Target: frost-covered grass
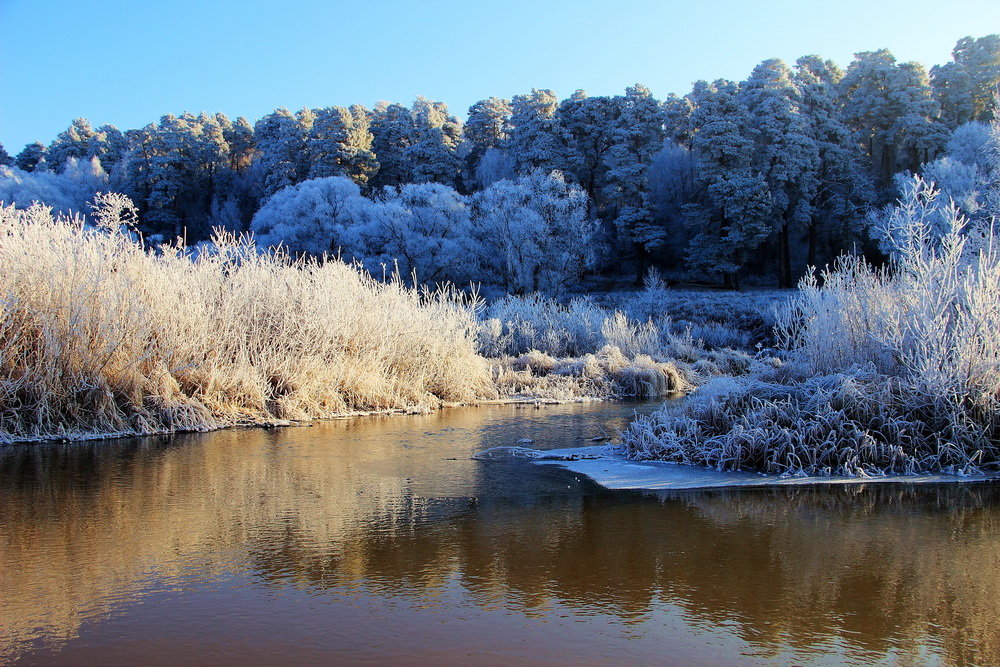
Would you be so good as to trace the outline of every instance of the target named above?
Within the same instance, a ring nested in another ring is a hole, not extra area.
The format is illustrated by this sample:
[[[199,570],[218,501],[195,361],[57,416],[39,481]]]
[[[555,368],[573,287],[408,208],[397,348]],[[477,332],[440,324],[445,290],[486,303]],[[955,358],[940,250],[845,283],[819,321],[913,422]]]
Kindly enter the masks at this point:
[[[360,269],[336,260],[293,259],[280,252],[262,252],[250,240],[223,235],[197,252],[175,247],[148,249],[120,223],[134,220],[134,208],[120,195],[106,195],[92,227],[37,207],[26,210],[0,207],[0,441],[156,433],[327,417],[355,412],[432,407],[443,402],[538,399],[565,400],[627,396],[653,397],[688,391],[717,375],[745,375],[758,363],[749,353],[720,344],[734,337],[729,330],[711,345],[674,325],[662,283],[653,282],[614,310],[582,297],[563,304],[544,296],[506,297],[487,307],[446,288],[431,293],[407,287],[399,281],[379,282]]]
[[[731,349],[749,351],[764,341],[772,342],[777,313],[793,297],[793,292],[782,290],[750,293],[679,290],[668,289],[654,277],[641,291],[595,296],[581,296],[564,303],[546,295],[506,296],[491,303],[481,314],[480,347],[487,356],[518,355],[533,349],[557,356],[576,356],[594,352],[607,345],[617,346],[628,355],[645,354],[659,357],[697,359],[707,350]]]
[[[729,469],[749,469],[787,473],[869,475],[889,473],[996,471],[1000,466],[1000,253],[992,227],[985,227],[966,232],[957,210],[947,211],[946,231],[940,236],[932,231],[943,223],[925,216],[919,200],[905,201],[890,220],[895,260],[891,269],[874,269],[859,258],[846,257],[830,270],[804,280],[779,324],[779,333],[791,351],[789,364],[755,380],[728,381],[723,390],[708,391],[679,416],[664,411],[632,423],[622,441],[629,456],[672,460]],[[912,196],[934,197],[927,187]]]
[[[660,397],[692,389],[695,375],[687,365],[666,361],[657,361],[648,355],[640,354],[628,358],[617,346],[606,345],[594,353],[588,353],[577,357],[557,358],[534,349],[517,357],[498,360],[495,364],[495,380],[501,394],[510,397],[535,397],[559,400],[569,400],[585,397]]]
[[[116,211],[106,211],[103,229],[86,231],[79,221],[53,217],[47,209],[0,207],[0,440],[211,429],[230,425],[327,416],[354,411],[383,410],[496,397],[487,361],[477,354],[475,309],[455,292],[420,293],[397,282],[381,283],[341,261],[293,261],[279,253],[260,254],[248,241],[226,236],[216,239],[217,250],[192,256],[174,247],[152,252],[115,227]]]
[[[495,375],[501,395],[532,395],[566,400],[581,396],[632,396],[653,397],[688,391],[717,375],[746,375],[756,363],[754,356],[728,345],[713,345],[693,335],[690,325],[679,331],[669,315],[670,293],[655,282],[628,299],[619,298],[620,309],[605,308],[589,297],[577,297],[565,304],[545,295],[505,296],[484,309],[479,335],[480,348],[487,356],[496,358]],[[742,332],[719,325],[728,343]]]

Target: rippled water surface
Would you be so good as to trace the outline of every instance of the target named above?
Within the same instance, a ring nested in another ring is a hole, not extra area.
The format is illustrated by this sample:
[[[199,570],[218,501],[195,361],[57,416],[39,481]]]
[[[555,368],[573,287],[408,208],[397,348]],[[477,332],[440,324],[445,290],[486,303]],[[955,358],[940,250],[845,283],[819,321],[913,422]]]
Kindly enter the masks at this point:
[[[649,411],[650,405],[584,404],[537,409],[510,406],[452,409],[425,416],[362,418],[280,430],[238,430],[162,439],[0,449],[0,661],[50,664],[248,664],[357,662],[424,664],[596,663],[691,664],[848,662],[1000,664],[1000,489],[996,485],[809,488],[681,493],[669,496],[606,492],[555,467],[469,460],[478,451],[532,437],[535,448],[575,446],[615,432],[635,410]]]

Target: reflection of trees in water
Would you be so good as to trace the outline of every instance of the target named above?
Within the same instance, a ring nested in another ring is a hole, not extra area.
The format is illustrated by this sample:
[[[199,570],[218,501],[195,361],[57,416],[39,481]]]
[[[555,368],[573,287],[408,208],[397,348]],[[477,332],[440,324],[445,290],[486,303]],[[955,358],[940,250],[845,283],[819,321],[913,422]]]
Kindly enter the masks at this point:
[[[994,628],[1000,622],[999,489],[987,486],[939,487],[880,486],[689,493],[661,499],[634,494],[582,493],[572,475],[554,469],[477,463],[465,459],[483,428],[483,413],[471,411],[448,416],[334,424],[315,429],[221,432],[167,447],[107,444],[15,450],[0,458],[0,657],[38,636],[69,638],[86,618],[107,613],[116,603],[140,592],[142,576],[151,572],[163,580],[197,574],[211,576],[247,566],[262,580],[319,591],[349,588],[374,595],[432,597],[457,584],[480,606],[503,606],[543,616],[555,603],[585,613],[613,614],[631,623],[648,619],[660,600],[676,604],[700,624],[726,624],[757,646],[823,646],[833,634],[858,651],[879,653],[917,642],[935,625],[948,660],[1000,663],[1000,646]]]
[[[418,530],[351,533],[338,547],[356,554],[364,568],[347,573],[330,569],[309,585],[337,587],[358,581],[399,594],[425,595],[452,572],[479,604],[502,603],[532,614],[557,600],[582,612],[615,614],[626,621],[643,621],[661,600],[679,605],[702,624],[729,624],[742,638],[761,647],[819,648],[835,638],[861,656],[883,656],[894,649],[902,660],[932,633],[944,656],[956,662],[1000,663],[1000,571],[998,558],[1000,490],[988,486],[912,487],[869,485],[865,487],[808,488],[696,493],[658,500],[631,495],[554,496],[526,511],[517,501],[480,502],[475,510]],[[324,557],[315,552],[306,555],[302,565]]]

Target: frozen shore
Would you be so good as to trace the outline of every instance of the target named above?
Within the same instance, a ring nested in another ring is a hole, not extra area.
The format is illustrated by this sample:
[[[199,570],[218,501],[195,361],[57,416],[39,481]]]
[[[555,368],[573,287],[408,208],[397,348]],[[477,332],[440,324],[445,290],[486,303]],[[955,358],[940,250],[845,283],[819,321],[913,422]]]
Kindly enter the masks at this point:
[[[661,491],[716,488],[875,483],[964,483],[996,480],[1000,477],[988,475],[958,475],[942,474],[896,475],[872,477],[820,476],[783,476],[744,472],[718,471],[710,468],[665,462],[628,460],[611,452],[606,446],[585,447],[538,451],[536,456],[522,456],[522,458],[534,458],[537,465],[557,465],[577,474],[584,475],[599,485],[612,490],[642,490]]]

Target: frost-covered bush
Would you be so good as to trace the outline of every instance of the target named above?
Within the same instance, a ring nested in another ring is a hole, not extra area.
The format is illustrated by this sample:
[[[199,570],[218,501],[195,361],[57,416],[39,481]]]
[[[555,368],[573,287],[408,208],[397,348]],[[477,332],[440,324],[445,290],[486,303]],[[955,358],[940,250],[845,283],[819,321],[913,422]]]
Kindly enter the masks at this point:
[[[711,383],[705,387],[705,395],[696,395],[683,413],[661,411],[634,421],[622,436],[630,456],[674,461],[726,470],[754,470],[774,474],[870,476],[888,473],[913,474],[926,471],[971,472],[985,459],[983,449],[971,452],[955,442],[973,436],[959,423],[915,400],[913,395],[899,378],[857,370],[845,373],[816,376],[796,384],[773,384],[745,378],[724,378],[725,389],[713,391]]]
[[[564,305],[553,298],[538,294],[522,296],[507,296],[492,303],[482,314],[483,323],[480,328],[480,349],[488,356],[518,355],[533,349],[557,356],[576,356],[597,350],[605,344],[602,328],[605,320],[612,313],[597,306],[589,298],[576,298]]]
[[[199,430],[285,418],[312,418],[359,410],[378,410],[495,397],[488,365],[475,351],[476,325],[472,306],[453,292],[422,293],[396,282],[382,283],[340,261],[292,260],[284,253],[262,253],[247,240],[225,235],[216,237],[211,251],[192,255],[179,248],[164,247],[148,252],[122,229],[111,210],[98,213],[101,224],[95,230],[38,206],[25,210],[0,206],[0,440]]]
[[[476,250],[470,236],[470,220],[465,198],[450,187],[436,183],[407,184],[398,188],[387,187],[368,209],[362,220],[344,230],[338,239],[345,255],[358,259],[374,274],[379,274],[382,266],[408,277],[414,275],[420,283],[449,281],[463,282],[477,278],[468,260]]]
[[[965,227],[965,220],[958,205],[950,198],[941,196],[941,190],[932,182],[918,175],[901,178],[898,183],[902,195],[897,204],[872,213],[870,219],[872,236],[879,242],[880,249],[889,256],[898,259],[904,258],[907,254],[931,252],[940,247],[944,239],[954,232],[961,235],[962,229],[956,229],[956,224]]]
[[[773,378],[778,384],[755,383],[696,401],[682,417],[662,413],[636,421],[623,436],[628,455],[706,464],[723,469],[761,469],[773,472],[863,475],[933,471],[965,472],[1000,469],[1000,302],[1000,251],[991,225],[964,233],[965,222],[954,205],[935,207],[937,192],[917,178],[898,207],[883,219],[884,246],[895,258],[892,267],[877,270],[856,257],[844,257],[831,269],[805,279],[780,324],[781,336],[791,350],[791,363]]]
[[[991,128],[990,124],[978,121],[971,121],[956,128],[953,132],[946,146],[946,153],[948,157],[964,164],[974,166],[985,172],[989,170],[990,166],[989,149]]]
[[[555,293],[576,280],[593,265],[596,224],[588,215],[588,199],[584,191],[566,181],[560,172],[537,171],[514,181],[501,180],[471,197],[472,234],[477,243],[478,266],[483,280],[502,286],[507,293],[521,293],[541,291]]]
[[[946,156],[924,165],[921,175],[924,181],[933,183],[939,193],[940,200],[953,202],[965,216],[975,216],[982,207],[980,191],[984,184],[984,178],[980,168],[973,164],[969,164]],[[908,182],[902,189],[904,193],[904,201],[908,197],[907,190],[914,186]]]
[[[310,179],[277,191],[265,203],[255,215],[250,226],[260,247],[283,247],[293,253],[305,253],[317,256],[335,252],[346,229],[363,219],[371,205],[370,201],[361,196],[359,187],[348,178],[341,176]]]
[[[564,400],[583,397],[620,397],[625,396],[653,398],[690,390],[693,386],[691,369],[671,361],[658,361],[647,355],[627,356],[618,346],[606,345],[597,350],[577,357],[559,358],[537,350],[531,350],[517,357],[503,360],[494,365],[494,378],[501,395],[511,397],[525,396]]]
[[[0,166],[0,201],[21,208],[27,208],[36,203],[51,207],[55,212],[64,214],[77,213],[85,216],[89,211],[88,201],[107,186],[108,177],[98,159],[80,160],[70,156],[59,173],[42,170],[27,172],[16,167]]]

